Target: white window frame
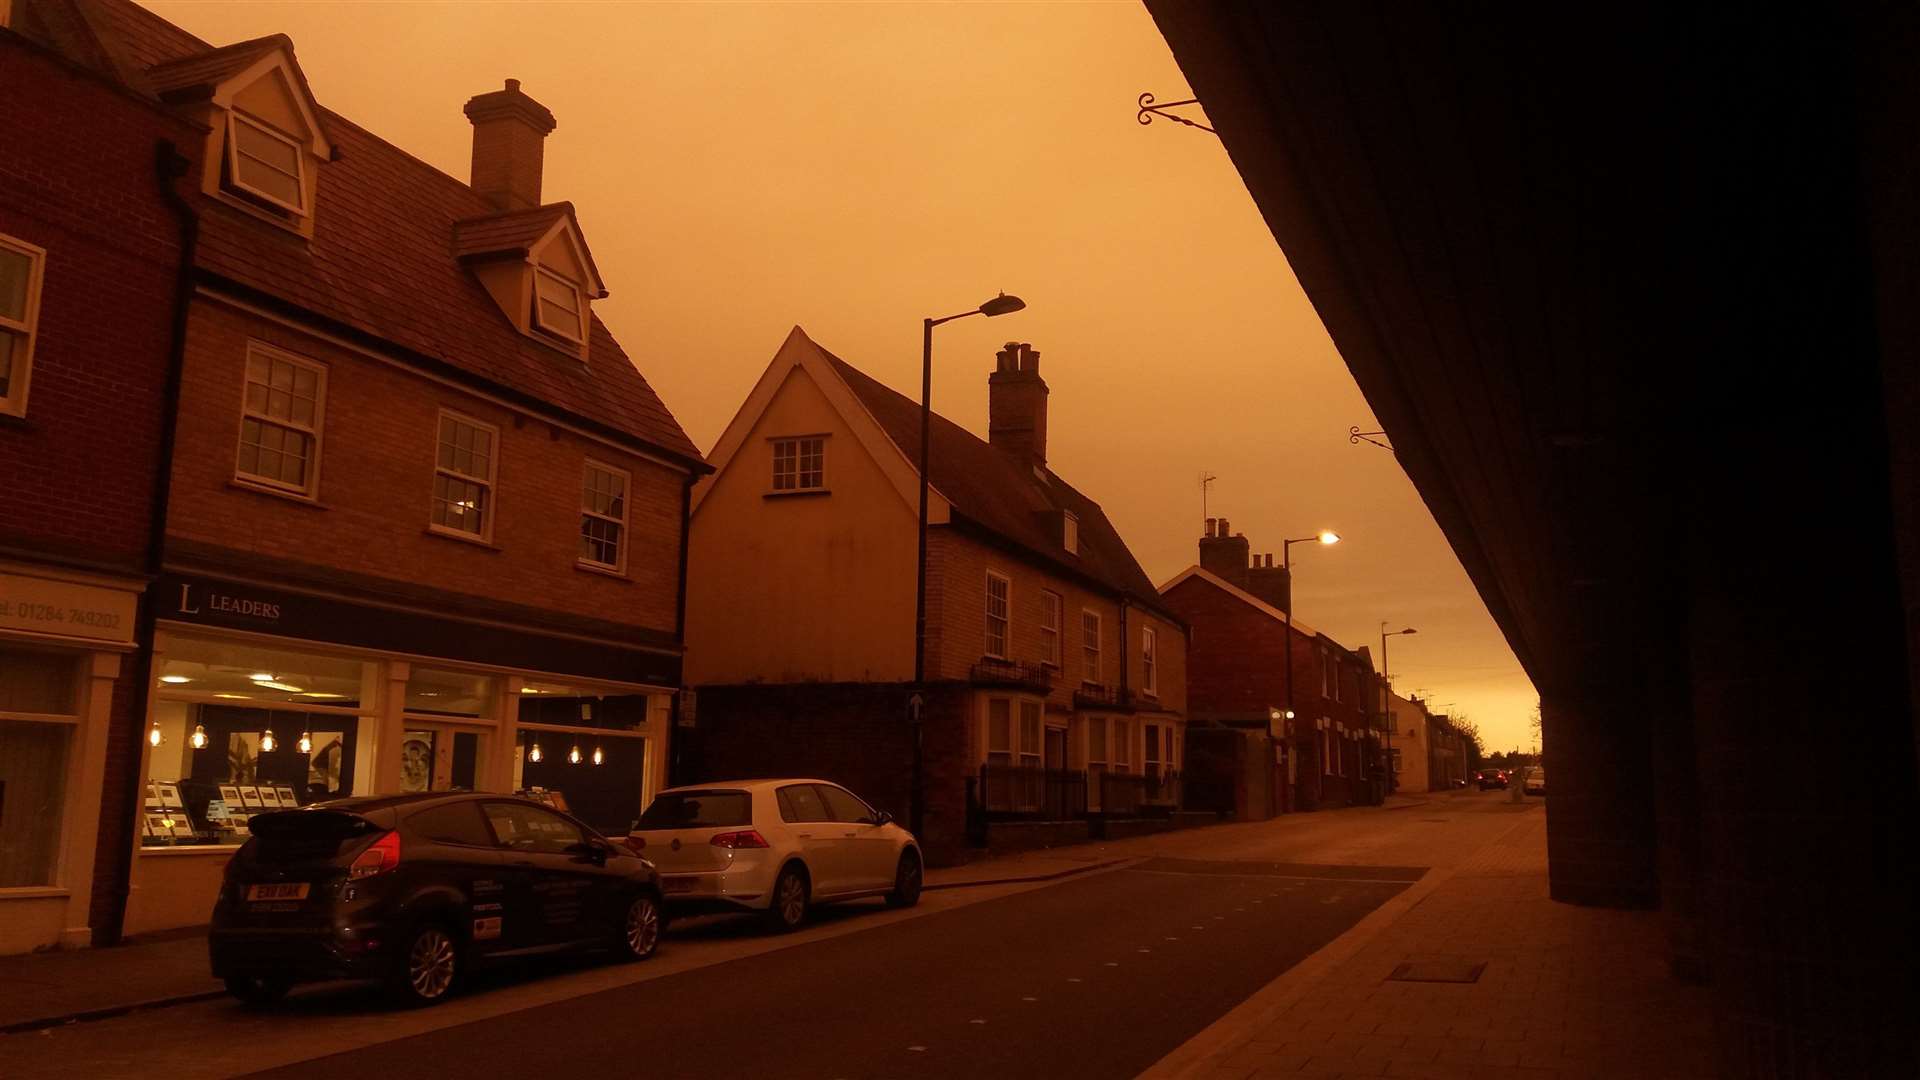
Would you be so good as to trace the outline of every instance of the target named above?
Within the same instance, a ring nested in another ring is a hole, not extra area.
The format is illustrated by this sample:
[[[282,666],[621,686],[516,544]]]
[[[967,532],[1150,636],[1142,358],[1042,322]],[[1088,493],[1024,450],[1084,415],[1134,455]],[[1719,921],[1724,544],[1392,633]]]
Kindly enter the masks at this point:
[[[320,362],[259,341],[249,341],[242,367],[241,412],[236,438],[233,478],[237,484],[311,500],[318,496],[323,451],[328,368]],[[282,362],[312,371],[316,377],[314,416],[310,426],[304,427],[290,418],[284,419],[251,410],[248,401],[248,387],[251,381],[248,369],[255,355],[263,356],[269,363]],[[277,479],[244,472],[240,465],[240,453],[245,444],[246,423],[249,419],[307,435],[313,439],[306,484],[299,487]]]
[[[538,330],[579,346],[585,343],[588,309],[585,291],[579,284],[543,266],[536,265],[533,283],[532,310],[532,325]],[[575,301],[575,325],[570,329],[552,324],[543,316],[540,285],[543,279],[549,279],[572,293]]]
[[[1083,682],[1095,685],[1102,685],[1103,666],[1102,649],[1102,639],[1103,630],[1101,614],[1090,609],[1082,608],[1082,668]]]
[[[614,563],[606,563],[587,557],[583,552],[577,560],[581,566],[618,573],[625,573],[629,543],[628,509],[632,499],[632,479],[629,471],[588,457],[583,463],[581,512],[583,530],[588,519],[612,523],[618,530]],[[620,515],[616,517],[594,509],[588,496],[588,485],[595,470],[619,478],[621,484]]]
[[[1157,697],[1158,688],[1157,677],[1157,630],[1150,626],[1142,626],[1142,654],[1143,666],[1142,693],[1148,696]]]
[[[984,656],[1004,660],[1009,659],[1011,654],[1012,581],[1010,577],[992,570],[986,570],[983,597]],[[994,587],[996,582],[1001,585],[1000,612],[996,617]],[[998,626],[998,640],[996,649],[996,621]]]
[[[1042,618],[1040,624],[1040,634],[1042,646],[1042,662],[1056,670],[1061,669],[1063,661],[1062,644],[1062,625],[1065,599],[1060,594],[1051,590],[1042,590]]]
[[[1079,548],[1079,523],[1076,515],[1068,511],[1062,511],[1062,543],[1065,550],[1069,553],[1077,555]]]
[[[823,434],[779,436],[769,438],[770,474],[769,491],[776,494],[827,491],[826,476],[826,448],[829,438]],[[816,484],[806,485],[800,483],[807,472],[801,465],[808,443],[818,443],[818,476]],[[782,486],[782,474],[779,467],[781,447],[788,444],[792,445],[790,484]]]
[[[433,435],[433,473],[435,478],[444,475],[466,482],[480,484],[485,490],[485,502],[481,510],[481,531],[477,533],[441,524],[434,520],[434,501],[438,496],[429,488],[428,529],[434,534],[453,538],[490,544],[497,512],[496,478],[501,448],[499,428],[453,409],[442,408],[437,411]],[[488,432],[491,438],[485,477],[471,475],[440,465],[439,450],[444,424],[448,419]]]
[[[33,353],[36,342],[40,300],[44,279],[46,249],[0,233],[0,247],[27,257],[29,264],[23,321],[0,315],[0,333],[16,338],[16,350],[12,356],[8,390],[0,399],[0,414],[20,416],[25,415],[31,378]]]
[[[229,109],[226,136],[227,166],[227,181],[236,190],[303,217],[308,213],[305,203],[307,196],[307,148],[298,141],[264,122],[235,109]],[[238,128],[242,124],[276,141],[284,143],[294,149],[296,168],[294,179],[302,201],[297,204],[292,204],[246,182],[241,176]]]

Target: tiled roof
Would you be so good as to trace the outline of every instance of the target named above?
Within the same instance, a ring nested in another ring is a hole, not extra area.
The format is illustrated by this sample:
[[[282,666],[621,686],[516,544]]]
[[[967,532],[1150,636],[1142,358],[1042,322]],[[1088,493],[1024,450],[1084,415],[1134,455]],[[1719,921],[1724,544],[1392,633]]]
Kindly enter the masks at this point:
[[[283,34],[276,34],[181,57],[151,65],[146,72],[151,91],[168,99],[174,92],[199,87],[210,87],[242,71],[269,52],[283,48],[291,53],[293,49],[292,40]]]
[[[436,169],[324,108],[320,116],[337,156],[318,170],[313,239],[309,242],[210,198],[201,199],[202,223],[196,259],[200,272],[268,296],[496,387],[527,397],[692,463],[702,461],[698,450],[598,317],[593,318],[587,363],[519,333],[454,253],[455,223],[493,217],[496,209],[468,185]],[[187,60],[229,63],[202,42],[125,0],[78,0],[104,41],[129,65],[142,62],[164,78],[192,69]]]
[[[1098,504],[1046,469],[1044,481],[1032,468],[936,413],[933,418],[929,475],[933,487],[951,500],[955,513],[1049,563],[1086,576],[1174,620],[1180,620],[1162,607],[1156,590]],[[920,431],[920,404],[888,387],[823,349],[836,371],[910,462],[918,462]],[[1060,537],[1047,526],[1046,511],[1070,511],[1078,520],[1079,556],[1065,552]]]

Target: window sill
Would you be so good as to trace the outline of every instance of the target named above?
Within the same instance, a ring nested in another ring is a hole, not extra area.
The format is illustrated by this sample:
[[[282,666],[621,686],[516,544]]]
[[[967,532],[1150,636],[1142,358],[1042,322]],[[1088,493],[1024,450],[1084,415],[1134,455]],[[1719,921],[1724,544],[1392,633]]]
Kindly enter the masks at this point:
[[[250,482],[244,479],[232,478],[226,483],[229,488],[253,494],[267,496],[317,510],[326,510],[331,508],[313,497]]]
[[[426,535],[471,545],[496,553],[504,550],[485,539],[471,534],[432,525],[423,530]]]
[[[608,578],[628,584],[632,584],[632,580],[625,572],[612,568],[576,560],[574,569],[583,573]]]
[[[23,887],[0,888],[0,901],[15,899],[36,899],[68,897],[71,890],[56,886],[25,886]]]
[[[770,491],[763,493],[763,499],[782,499],[830,496],[831,489],[821,488],[810,489]]]

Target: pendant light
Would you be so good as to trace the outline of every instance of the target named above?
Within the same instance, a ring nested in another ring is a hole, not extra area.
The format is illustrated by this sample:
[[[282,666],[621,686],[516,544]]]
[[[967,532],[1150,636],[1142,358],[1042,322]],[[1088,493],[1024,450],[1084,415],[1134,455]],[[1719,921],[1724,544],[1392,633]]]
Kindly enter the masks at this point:
[[[591,761],[594,766],[599,766],[604,764],[604,754],[601,746],[595,746],[591,755]]]
[[[152,747],[158,748],[163,744],[164,738],[157,720],[156,719],[150,728],[147,740]]]
[[[277,741],[270,728],[266,729],[261,736],[259,745],[261,753],[272,753],[277,747]]]
[[[573,765],[581,764],[582,756],[579,746],[575,743],[571,748],[568,754],[568,762]]]
[[[303,730],[296,744],[299,751],[303,754],[311,754],[313,746],[313,742],[309,731]]]
[[[543,755],[540,746],[537,741],[530,744],[528,755],[528,760],[533,763],[540,763],[543,759]]]
[[[190,746],[196,750],[204,749],[208,745],[209,739],[203,725],[195,724],[195,730],[189,738]]]

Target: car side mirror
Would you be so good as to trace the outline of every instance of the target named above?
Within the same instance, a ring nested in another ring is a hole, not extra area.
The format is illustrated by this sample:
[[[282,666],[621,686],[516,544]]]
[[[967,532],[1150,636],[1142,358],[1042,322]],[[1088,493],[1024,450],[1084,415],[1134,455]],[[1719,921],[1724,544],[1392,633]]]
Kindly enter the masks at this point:
[[[875,826],[884,826],[893,822],[895,818],[888,812],[883,810],[878,812],[874,822]]]
[[[563,850],[567,854],[601,864],[605,863],[611,850],[607,845],[592,841],[583,841],[569,845]]]

